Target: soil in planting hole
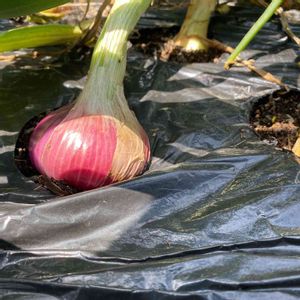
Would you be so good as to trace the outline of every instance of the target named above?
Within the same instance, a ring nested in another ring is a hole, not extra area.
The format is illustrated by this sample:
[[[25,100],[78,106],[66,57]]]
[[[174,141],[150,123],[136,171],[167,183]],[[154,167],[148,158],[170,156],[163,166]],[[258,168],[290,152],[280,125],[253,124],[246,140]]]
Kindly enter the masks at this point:
[[[153,56],[166,60],[181,63],[208,62],[216,62],[223,52],[221,49],[211,48],[207,51],[186,51],[180,47],[173,44],[172,40],[179,31],[180,27],[175,26],[168,28],[152,28],[140,29],[134,32],[130,38],[131,43],[133,44],[135,48],[141,51],[145,54]],[[166,53],[169,58],[166,59]]]
[[[298,138],[300,122],[300,92],[296,90],[285,91],[281,90],[275,92],[260,99],[254,105],[250,117],[250,124],[254,130],[262,140],[266,140],[275,145],[276,147],[291,151],[293,146]]]
[[[79,192],[79,191],[65,183],[66,182],[56,180],[40,174],[34,167],[31,163],[29,155],[28,147],[31,134],[33,130],[39,122],[47,113],[43,113],[35,117],[34,117],[27,122],[21,130],[17,139],[14,154],[14,160],[16,165],[19,170],[24,176],[28,177],[36,183],[38,184],[38,187],[42,187],[47,189],[53,193],[59,196],[64,196],[72,194]]]

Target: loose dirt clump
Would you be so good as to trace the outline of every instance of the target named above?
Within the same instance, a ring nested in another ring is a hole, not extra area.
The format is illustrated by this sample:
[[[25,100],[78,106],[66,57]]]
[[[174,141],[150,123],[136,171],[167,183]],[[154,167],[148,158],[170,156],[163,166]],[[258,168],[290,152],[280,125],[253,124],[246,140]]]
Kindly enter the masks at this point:
[[[300,92],[296,90],[285,91],[281,90],[273,93],[262,98],[254,104],[250,117],[250,124],[254,130],[262,140],[266,140],[276,145],[276,147],[291,151],[298,137],[300,130]]]

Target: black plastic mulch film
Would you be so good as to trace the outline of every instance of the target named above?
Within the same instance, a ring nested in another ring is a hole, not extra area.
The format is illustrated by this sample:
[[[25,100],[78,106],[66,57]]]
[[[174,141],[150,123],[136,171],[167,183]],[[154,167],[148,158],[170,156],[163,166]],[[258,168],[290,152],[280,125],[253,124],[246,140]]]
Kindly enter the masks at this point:
[[[128,72],[125,85],[128,100],[150,137],[153,145],[153,159],[151,167],[144,175],[131,181],[100,189],[59,198],[42,189],[36,190],[37,185],[19,173],[13,162],[13,151],[18,132],[28,119],[51,107],[56,107],[73,99],[79,90],[70,87],[70,81],[79,79],[86,74],[89,62],[82,63],[70,60],[63,64],[47,68],[29,63],[2,64],[0,74],[0,198],[1,276],[0,283],[2,299],[272,299],[298,299],[300,295],[300,237],[299,166],[292,154],[278,150],[258,138],[250,129],[248,119],[252,103],[261,96],[279,88],[242,68],[234,68],[229,72],[223,70],[224,54],[219,64],[207,63],[183,65],[158,61],[131,48],[128,58]],[[261,32],[243,55],[248,58],[255,58],[257,65],[280,77],[292,88],[298,85],[297,47],[285,37],[275,17]],[[234,46],[257,18],[261,10],[234,7],[228,16],[214,16],[210,29],[210,36]],[[165,19],[166,12],[149,11],[139,24],[157,24],[160,18],[164,24],[178,19]]]

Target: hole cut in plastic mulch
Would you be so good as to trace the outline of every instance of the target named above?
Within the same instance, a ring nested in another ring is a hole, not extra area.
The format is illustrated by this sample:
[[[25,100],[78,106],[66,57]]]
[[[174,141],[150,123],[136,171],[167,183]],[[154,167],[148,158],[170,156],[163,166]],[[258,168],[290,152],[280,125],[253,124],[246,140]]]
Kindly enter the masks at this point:
[[[29,155],[29,150],[28,148],[30,137],[34,129],[41,119],[43,119],[50,111],[40,114],[30,119],[24,126],[21,130],[18,136],[16,143],[14,154],[14,160],[16,165],[19,170],[24,176],[28,177],[40,186],[37,187],[42,187],[47,189],[56,195],[60,196],[64,196],[72,194],[79,192],[79,191],[65,183],[66,182],[56,180],[40,174],[34,167],[31,162]]]
[[[142,52],[147,55],[155,56],[165,61],[170,61],[180,63],[193,63],[212,62],[216,62],[223,52],[222,50],[215,48],[211,47],[206,51],[198,50],[200,51],[186,51],[181,47],[174,45],[173,39],[179,31],[181,27],[175,26],[168,28],[146,28],[140,29],[134,32],[130,38],[130,42],[134,45],[136,49]]]
[[[289,91],[283,90],[279,90],[269,95],[267,95],[259,99],[253,106],[250,116],[250,123],[255,132],[262,140],[266,140],[273,144],[278,148],[291,151],[299,135],[300,119],[300,91],[294,89]]]

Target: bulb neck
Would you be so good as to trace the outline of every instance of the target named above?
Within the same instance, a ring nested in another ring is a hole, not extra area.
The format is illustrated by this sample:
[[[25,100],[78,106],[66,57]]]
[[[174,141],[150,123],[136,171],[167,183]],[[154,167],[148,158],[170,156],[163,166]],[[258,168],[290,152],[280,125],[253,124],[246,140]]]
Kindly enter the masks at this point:
[[[85,108],[85,113],[91,114],[102,113],[115,116],[116,113],[119,113],[121,118],[129,109],[124,95],[123,86],[123,82],[126,70],[127,50],[127,43],[129,35],[136,25],[140,17],[151,3],[151,0],[116,0],[102,30],[101,34],[95,46],[92,58],[91,65],[86,84],[78,100],[77,104]]]
[[[175,44],[182,47],[187,51],[207,50],[207,46],[201,38],[206,38],[209,24],[212,12],[215,10],[216,4],[216,0],[191,0],[189,5],[187,11],[184,21],[181,27],[180,31],[175,38]]]

